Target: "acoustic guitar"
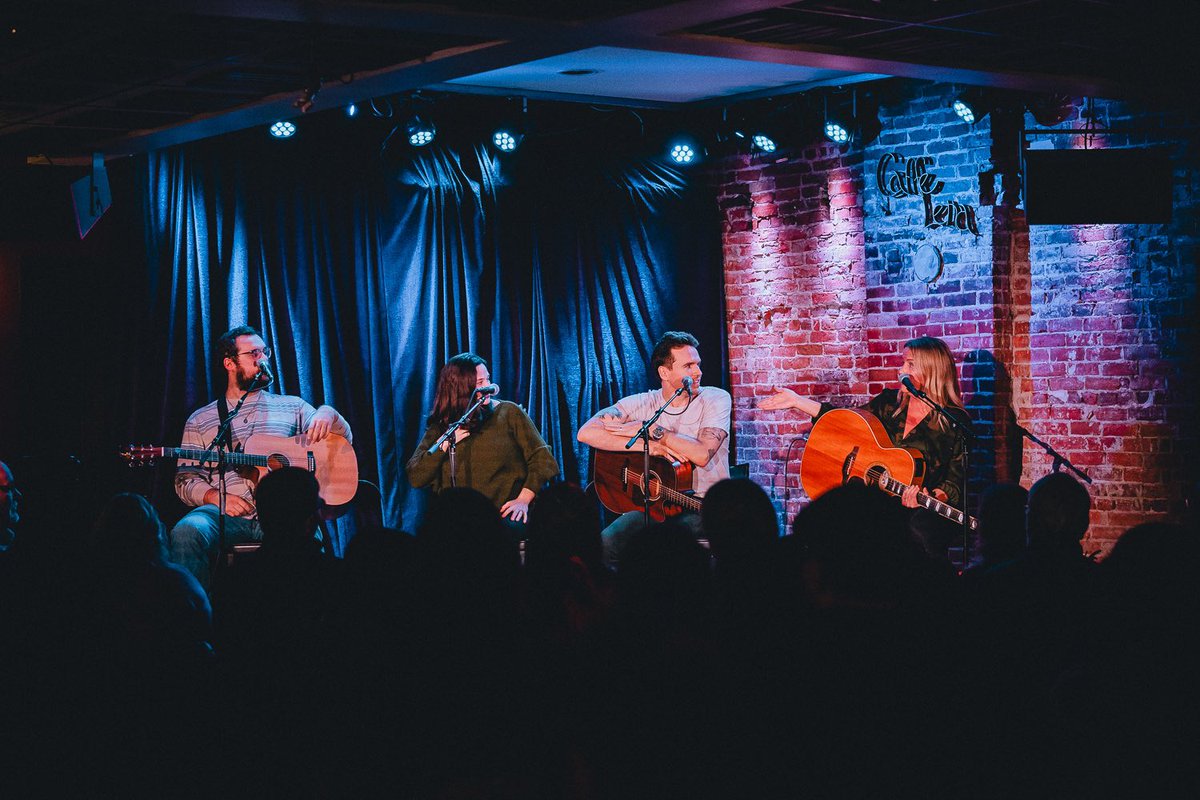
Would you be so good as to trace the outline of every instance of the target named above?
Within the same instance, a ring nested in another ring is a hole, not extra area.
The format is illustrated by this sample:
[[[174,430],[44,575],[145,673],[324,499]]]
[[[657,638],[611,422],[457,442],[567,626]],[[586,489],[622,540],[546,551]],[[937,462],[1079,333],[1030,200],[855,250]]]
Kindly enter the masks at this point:
[[[883,424],[871,413],[858,409],[834,409],[820,416],[810,433],[801,461],[801,483],[806,494],[813,499],[836,487],[852,481],[860,481],[898,496],[912,485],[920,485],[925,475],[925,461],[918,449],[894,446]],[[918,493],[917,502],[923,507],[961,526],[965,515],[972,530],[978,528],[978,520],[928,494]]]
[[[641,451],[610,451],[593,449],[592,483],[601,502],[608,510],[618,514],[643,510],[643,484],[644,456]],[[650,516],[653,521],[660,522],[688,510],[700,512],[703,499],[687,494],[692,490],[693,466],[690,462],[675,462],[661,456],[650,456]]]
[[[313,473],[318,482],[320,496],[328,506],[340,506],[352,501],[358,488],[358,464],[353,448],[343,436],[331,434],[319,442],[309,443],[306,436],[283,437],[258,434],[246,438],[242,450],[224,453],[223,460],[228,467],[239,469],[251,468],[257,474],[251,479],[254,483],[269,471],[288,466],[300,467]],[[149,465],[158,459],[167,458],[193,462],[202,466],[216,467],[217,451],[211,450],[130,445],[121,455],[133,466]]]

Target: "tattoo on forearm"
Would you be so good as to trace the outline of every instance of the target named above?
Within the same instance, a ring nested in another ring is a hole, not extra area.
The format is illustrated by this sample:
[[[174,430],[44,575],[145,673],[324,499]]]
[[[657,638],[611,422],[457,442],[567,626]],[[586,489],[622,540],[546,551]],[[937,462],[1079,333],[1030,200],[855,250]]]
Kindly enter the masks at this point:
[[[698,440],[708,445],[708,457],[711,459],[717,452],[728,436],[728,432],[717,428],[707,427],[701,429],[698,434]]]
[[[617,406],[611,406],[598,412],[595,416],[596,419],[609,416],[621,418],[623,416]]]

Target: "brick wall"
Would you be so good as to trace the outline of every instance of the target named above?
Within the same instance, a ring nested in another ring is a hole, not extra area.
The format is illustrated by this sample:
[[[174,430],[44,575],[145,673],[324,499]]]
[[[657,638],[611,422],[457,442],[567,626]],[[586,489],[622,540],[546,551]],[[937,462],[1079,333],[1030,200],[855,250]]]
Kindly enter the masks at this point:
[[[972,127],[957,120],[950,108],[953,86],[909,83],[881,112],[882,133],[871,143],[786,145],[769,159],[738,155],[715,168],[725,223],[727,322],[738,461],[749,462],[751,477],[771,490],[790,518],[804,501],[797,478],[800,448],[811,423],[797,413],[757,413],[753,401],[778,384],[839,404],[857,404],[894,382],[901,344],[912,336],[935,335],[947,341],[959,362],[965,401],[981,435],[972,472],[972,495],[996,480],[1018,480],[1026,486],[1052,469],[1052,458],[1020,435],[1023,429],[1047,442],[1092,476],[1093,518],[1087,550],[1106,550],[1123,530],[1144,519],[1180,516],[1183,488],[1196,479],[1185,459],[1195,448],[1195,347],[1196,225],[1195,148],[1184,139],[1175,145],[1176,195],[1173,224],[1153,226],[1027,226],[1020,202],[1019,130],[1037,125],[1019,106],[994,112]],[[950,226],[927,227],[921,197],[886,197],[877,184],[875,167],[887,153],[931,158],[928,168],[944,185],[931,199],[959,213],[973,208],[977,234]],[[1156,127],[1133,142],[1096,142],[1094,146],[1172,141],[1168,127],[1178,118],[1101,102],[1093,111],[1107,127]],[[940,248],[946,265],[940,279],[929,285],[913,276],[912,253],[926,242]],[[1078,127],[1085,104],[1078,100],[1062,127]],[[1054,146],[1078,146],[1071,136],[1051,136]]]

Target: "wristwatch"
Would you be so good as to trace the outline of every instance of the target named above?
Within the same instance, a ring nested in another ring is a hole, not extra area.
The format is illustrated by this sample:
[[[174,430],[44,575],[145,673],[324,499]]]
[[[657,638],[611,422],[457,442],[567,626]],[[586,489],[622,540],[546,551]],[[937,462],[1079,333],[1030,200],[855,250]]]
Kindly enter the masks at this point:
[[[665,436],[666,430],[662,425],[657,425],[651,430],[650,435],[651,439],[655,441],[659,441]]]

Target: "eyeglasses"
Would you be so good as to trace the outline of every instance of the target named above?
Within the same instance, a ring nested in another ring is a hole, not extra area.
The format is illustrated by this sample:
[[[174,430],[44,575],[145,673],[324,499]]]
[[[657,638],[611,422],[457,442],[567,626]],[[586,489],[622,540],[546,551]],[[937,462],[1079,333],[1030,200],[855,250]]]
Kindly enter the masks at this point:
[[[261,348],[256,348],[249,351],[239,352],[238,356],[250,355],[256,361],[260,358],[271,358],[272,354],[272,349],[269,347],[265,347]]]

